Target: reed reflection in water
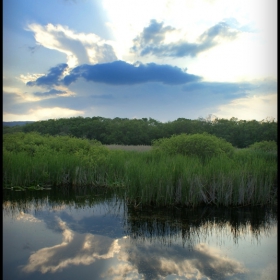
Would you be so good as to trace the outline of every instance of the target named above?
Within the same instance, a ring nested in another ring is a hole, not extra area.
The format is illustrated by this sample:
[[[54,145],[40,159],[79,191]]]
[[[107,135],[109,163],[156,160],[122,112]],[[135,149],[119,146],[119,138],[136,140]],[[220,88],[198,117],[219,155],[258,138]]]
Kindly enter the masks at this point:
[[[63,193],[53,190],[49,192],[5,192],[3,202],[3,226],[4,244],[3,259],[4,279],[75,279],[79,278],[88,279],[276,279],[277,273],[277,210],[270,208],[219,208],[207,207],[191,209],[137,209],[127,204],[114,193],[89,192],[80,190],[75,192],[67,190]],[[13,247],[23,256],[17,263],[8,252]],[[46,241],[46,236],[53,236],[52,240]],[[23,221],[34,233],[23,226]]]

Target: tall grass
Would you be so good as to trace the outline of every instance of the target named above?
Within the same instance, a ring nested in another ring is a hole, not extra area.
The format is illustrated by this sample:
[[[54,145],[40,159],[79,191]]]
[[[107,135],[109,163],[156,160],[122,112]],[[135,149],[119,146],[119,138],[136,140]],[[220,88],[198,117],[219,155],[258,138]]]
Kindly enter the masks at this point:
[[[134,151],[140,151],[138,152],[145,151],[150,151],[152,148],[152,146],[146,145],[116,145],[110,144],[112,145],[105,145],[108,149],[113,150],[117,150]]]
[[[231,160],[223,156],[215,157],[210,159],[205,163],[201,162],[197,157],[186,157],[179,155],[171,157],[164,155],[157,161],[145,161],[145,154],[131,162],[126,172],[126,193],[129,200],[136,205],[140,203],[144,204],[165,205],[176,205],[195,206],[203,203],[229,206],[232,205],[253,205],[269,203],[275,198],[275,182],[277,174],[276,164],[269,164],[266,160],[260,159],[245,164],[237,160],[239,159]]]
[[[110,188],[119,191],[126,199],[128,203],[138,208],[146,205],[163,206],[185,206],[192,207],[202,204],[214,204],[218,206],[262,205],[274,202],[277,195],[276,183],[277,179],[277,154],[272,154],[251,150],[237,150],[231,158],[223,154],[202,159],[193,155],[189,156],[178,154],[170,154],[157,150],[146,151],[142,152],[118,150],[110,150],[99,143],[81,139],[54,137],[44,137],[37,134],[29,135],[9,136],[4,140],[3,151],[3,182],[6,187],[42,185],[50,185],[59,187],[65,185],[80,188],[87,186],[94,186]]]

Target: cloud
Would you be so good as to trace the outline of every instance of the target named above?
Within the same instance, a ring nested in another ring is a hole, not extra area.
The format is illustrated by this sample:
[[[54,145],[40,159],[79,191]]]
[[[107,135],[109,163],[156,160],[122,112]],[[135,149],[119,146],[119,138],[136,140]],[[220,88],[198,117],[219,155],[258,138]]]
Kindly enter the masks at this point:
[[[37,74],[31,74],[29,73],[25,75],[22,74],[18,77],[15,78],[21,81],[25,84],[30,81],[34,81],[38,79],[40,77],[44,76],[44,74],[40,74],[36,73]]]
[[[35,86],[33,85],[40,86],[45,86],[47,87],[55,85],[59,85],[59,81],[62,76],[64,72],[68,67],[68,65],[64,63],[62,63],[55,67],[53,67],[50,69],[48,74],[40,77],[38,78],[34,81],[30,81],[25,84],[29,86]]]
[[[160,65],[153,63],[133,65],[122,61],[113,61],[115,62],[91,65],[86,64],[78,66],[71,70],[69,74],[62,79],[63,72],[67,68],[67,64],[61,64],[56,67],[54,67],[49,70],[49,74],[40,77],[36,80],[27,82],[27,85],[31,86],[35,85],[40,86],[51,86],[64,83],[67,86],[74,82],[79,78],[83,78],[87,81],[89,81],[114,85],[129,85],[152,82],[158,82],[173,85],[186,83],[200,80],[200,77],[184,72],[178,67],[167,65]]]
[[[221,95],[228,99],[231,99],[236,98],[242,96],[246,96],[248,92],[249,92],[257,88],[257,86],[251,83],[237,83],[217,82],[195,82],[182,86],[182,90],[188,93],[197,94],[198,94],[205,97],[208,96],[214,98],[216,103],[217,101],[215,96],[221,96]]]
[[[37,96],[47,96],[60,95],[67,94],[67,91],[58,90],[54,89],[52,89],[46,92],[35,92],[34,95]]]
[[[127,63],[123,61],[114,61],[116,62],[102,64],[92,65],[85,65],[79,66],[72,70],[70,74],[64,78],[65,85],[67,85],[76,80],[77,78],[82,77],[86,80],[96,82],[117,85],[131,84],[135,84],[151,82],[160,82],[166,84],[183,84],[189,82],[196,81],[200,79],[200,77],[190,74],[185,73],[178,67],[167,65],[159,65],[154,63],[142,64],[135,66],[131,64]]]
[[[163,42],[165,38],[166,33],[169,32],[176,30],[170,26],[163,27],[163,22],[159,23],[155,20],[154,19],[150,21],[150,25],[149,26],[144,28],[143,32],[135,39],[134,40],[135,43],[141,45],[139,46],[150,44],[158,44]]]
[[[38,107],[31,109],[21,113],[17,111],[17,113],[11,112],[3,112],[3,119],[5,119],[5,121],[20,120],[36,121],[52,119],[65,118],[75,117],[84,115],[84,111],[75,110],[56,106],[56,107],[47,108],[43,108],[39,106]]]
[[[239,119],[252,120],[256,120],[260,121],[269,118],[275,119],[277,122],[277,106],[274,105],[277,104],[277,94],[256,95],[243,97],[233,100],[226,104],[219,105],[217,109],[212,113],[220,118],[224,118],[228,119],[233,116]]]
[[[184,35],[183,33],[181,37],[175,36],[178,40],[168,43],[166,42],[171,33],[178,33],[178,30],[170,26],[163,26],[163,22],[158,22],[154,19],[150,21],[150,26],[144,28],[142,33],[133,40],[134,45],[131,49],[131,51],[140,53],[140,56],[144,56],[149,54],[154,55],[160,57],[166,56],[171,57],[185,57],[187,56],[194,57],[201,52],[209,49],[220,43],[224,40],[231,40],[235,39],[240,32],[236,29],[231,28],[226,22],[220,22],[207,30],[197,38],[197,43],[188,42],[183,39]]]
[[[72,68],[79,64],[88,63],[101,63],[106,62],[113,61],[117,59],[111,42],[102,39],[94,33],[77,33],[71,30],[66,26],[49,24],[45,26],[40,25],[35,23],[33,24],[29,24],[27,30],[34,32],[34,36],[37,43],[49,49],[53,49],[66,54],[67,58],[67,64]]]
[[[35,102],[40,100],[40,98],[28,93],[25,92],[20,88],[5,87],[4,85],[3,90],[3,103],[6,105],[2,107],[4,110],[8,108],[9,107],[17,105],[15,104],[20,104],[28,102]]]

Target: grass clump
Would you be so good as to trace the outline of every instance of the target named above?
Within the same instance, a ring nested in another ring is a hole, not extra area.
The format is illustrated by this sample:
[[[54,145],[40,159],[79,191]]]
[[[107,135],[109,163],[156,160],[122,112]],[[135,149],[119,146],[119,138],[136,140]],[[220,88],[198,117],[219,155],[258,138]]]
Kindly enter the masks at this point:
[[[179,154],[187,156],[197,156],[204,160],[216,156],[223,155],[232,156],[234,152],[234,147],[228,142],[223,139],[217,137],[213,135],[206,133],[196,134],[189,135],[185,134],[175,135],[169,138],[163,138],[153,141],[152,146],[154,150],[159,150],[168,154],[171,155]]]
[[[73,185],[78,186],[90,184],[95,184],[99,177],[94,170],[97,166],[104,162],[109,150],[99,142],[85,139],[79,139],[74,137],[64,136],[43,136],[38,133],[16,133],[3,135],[3,181],[5,186],[13,186],[18,185],[24,187],[42,185]]]
[[[274,141],[260,141],[262,142],[257,142],[249,146],[250,151],[251,150],[265,152],[277,153],[278,147],[277,148],[277,143]]]

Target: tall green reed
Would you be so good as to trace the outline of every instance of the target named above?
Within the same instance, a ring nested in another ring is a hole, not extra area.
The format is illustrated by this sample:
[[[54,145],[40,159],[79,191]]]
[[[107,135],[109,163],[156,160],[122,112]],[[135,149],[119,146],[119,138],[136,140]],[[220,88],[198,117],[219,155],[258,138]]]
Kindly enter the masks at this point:
[[[121,191],[129,203],[138,206],[142,205],[169,206],[179,205],[186,206],[196,206],[200,204],[210,204],[230,206],[263,204],[272,202],[277,195],[276,183],[277,179],[277,155],[268,155],[259,151],[247,150],[238,151],[232,156],[220,155],[201,158],[193,155],[189,156],[178,154],[171,155],[162,151],[156,150],[142,152],[115,150],[110,151],[98,142],[66,137],[44,137],[37,134],[28,135],[21,134],[13,136],[9,135],[4,141],[3,154],[3,185],[16,186],[49,185],[57,186],[70,185],[77,188],[81,188],[86,185],[104,187]]]

